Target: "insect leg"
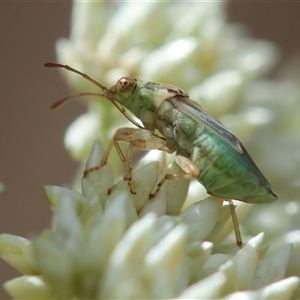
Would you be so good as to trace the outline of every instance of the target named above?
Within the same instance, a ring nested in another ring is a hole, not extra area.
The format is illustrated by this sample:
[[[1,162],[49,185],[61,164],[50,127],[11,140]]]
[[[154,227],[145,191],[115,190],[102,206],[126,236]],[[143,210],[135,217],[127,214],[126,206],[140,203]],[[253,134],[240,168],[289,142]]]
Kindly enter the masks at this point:
[[[123,179],[127,182],[129,187],[132,194],[136,194],[133,191],[131,186],[132,172],[131,162],[133,149],[136,148],[142,150],[160,150],[168,152],[174,152],[166,146],[166,141],[165,139],[153,134],[153,132],[143,129],[131,129],[130,135],[131,135],[127,152],[126,157],[124,160],[124,167],[125,167]]]
[[[156,149],[169,152],[173,152],[166,145],[165,139],[161,138],[150,131],[145,129],[133,128],[121,128],[116,131],[107,148],[103,156],[99,165],[84,171],[84,178],[91,172],[99,169],[103,166],[107,164],[108,157],[114,145],[117,152],[123,164],[125,169],[123,178],[128,184],[132,193],[134,194],[131,188],[132,168],[131,163],[133,148],[144,150],[149,150]],[[120,141],[126,142],[130,143],[125,157],[122,151],[119,144]],[[112,191],[113,187],[109,189],[109,193]]]
[[[141,129],[134,129],[134,136],[135,137],[130,140],[129,145],[127,152],[125,161],[124,166],[125,167],[123,179],[128,182],[129,187],[130,185],[132,174],[131,161],[133,149],[136,148],[142,150],[160,150],[169,152],[169,153],[173,151],[166,146],[166,142],[164,138],[160,138],[159,136],[155,135],[150,131]]]
[[[114,135],[112,139],[111,139],[109,144],[99,164],[99,165],[90,168],[85,170],[83,176],[83,177],[87,177],[89,173],[93,172],[91,171],[99,170],[102,166],[106,165],[107,161],[108,158],[113,146],[114,146],[115,142],[116,134],[117,136],[118,130]],[[122,162],[125,160],[123,153],[120,155],[120,154],[117,148],[117,151],[119,155]]]
[[[185,173],[186,174],[166,174],[162,180],[157,184],[157,187],[155,191],[149,195],[150,199],[156,197],[160,190],[162,185],[168,180],[174,180],[191,179],[195,178],[199,175],[200,171],[198,168],[192,161],[185,157],[178,154],[175,158],[176,163],[178,164]]]
[[[243,244],[239,227],[238,219],[237,218],[234,205],[232,199],[224,199],[229,202],[229,206],[232,218],[232,220],[234,228],[236,239],[236,243],[239,248],[242,248]]]
[[[143,129],[127,128],[119,128],[115,133],[113,137],[110,141],[108,146],[102,158],[100,163],[96,166],[88,169],[84,171],[84,177],[85,177],[91,172],[99,169],[103,166],[107,164],[107,160],[114,145],[115,147],[117,152],[124,166],[125,166],[126,158],[123,153],[118,143],[120,141],[129,142],[129,143],[136,138],[136,132],[134,131],[139,131]],[[145,131],[147,130],[142,130]]]

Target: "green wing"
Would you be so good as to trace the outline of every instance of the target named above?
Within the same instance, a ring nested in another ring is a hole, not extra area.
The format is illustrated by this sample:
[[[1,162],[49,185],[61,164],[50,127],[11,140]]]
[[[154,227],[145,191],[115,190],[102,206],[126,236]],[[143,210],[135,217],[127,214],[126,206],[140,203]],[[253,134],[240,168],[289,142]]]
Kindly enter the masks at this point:
[[[191,100],[187,97],[179,95],[176,95],[168,100],[179,110],[192,118],[196,121],[200,123],[205,125],[207,129],[215,134],[226,143],[240,154],[243,154],[244,152],[240,142],[224,125],[217,120],[204,109],[197,103]]]

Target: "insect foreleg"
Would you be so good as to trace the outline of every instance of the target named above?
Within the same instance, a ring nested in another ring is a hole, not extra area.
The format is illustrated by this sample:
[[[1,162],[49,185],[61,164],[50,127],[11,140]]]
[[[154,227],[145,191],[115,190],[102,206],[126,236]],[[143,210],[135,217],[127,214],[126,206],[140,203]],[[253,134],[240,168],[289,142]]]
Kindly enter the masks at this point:
[[[144,131],[149,132],[148,130],[132,128],[119,128],[115,133],[113,137],[110,141],[108,146],[100,162],[100,164],[92,168],[88,169],[84,171],[84,177],[86,177],[91,171],[100,169],[103,166],[107,164],[107,160],[114,145],[115,147],[117,152],[124,166],[125,166],[126,158],[123,153],[118,143],[119,141],[130,142],[136,139],[141,135],[140,131]]]
[[[107,164],[108,157],[114,145],[117,152],[124,166],[124,173],[123,178],[128,184],[132,193],[134,194],[131,188],[131,177],[132,169],[131,164],[133,148],[136,148],[142,150],[151,150],[155,149],[165,151],[170,153],[174,152],[166,146],[166,141],[165,139],[153,134],[153,132],[145,129],[133,128],[121,128],[116,131],[107,148],[105,152],[99,165],[95,167],[88,169],[84,172],[84,178],[91,172],[99,169],[103,166]],[[120,141],[124,142],[128,142],[129,146],[125,157],[123,153],[119,144]],[[109,193],[111,192],[112,188],[110,188]]]
[[[174,180],[191,179],[195,178],[200,174],[200,170],[198,168],[192,161],[185,157],[178,154],[175,158],[176,163],[178,164],[185,173],[186,174],[166,174],[162,180],[157,184],[157,187],[155,191],[149,195],[150,199],[156,197],[160,190],[162,185],[168,180]]]

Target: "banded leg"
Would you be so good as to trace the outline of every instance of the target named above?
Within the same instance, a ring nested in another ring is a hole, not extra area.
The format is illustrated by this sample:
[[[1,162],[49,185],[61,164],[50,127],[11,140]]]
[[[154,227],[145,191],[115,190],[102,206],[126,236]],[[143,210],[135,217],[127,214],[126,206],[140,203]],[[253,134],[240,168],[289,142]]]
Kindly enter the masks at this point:
[[[163,178],[157,185],[157,187],[155,191],[149,195],[149,199],[156,197],[160,190],[163,184],[168,180],[174,180],[191,179],[195,178],[200,174],[200,170],[198,168],[192,161],[185,157],[180,155],[178,155],[174,158],[176,162],[185,173],[186,174],[166,174]]]
[[[160,190],[163,184],[168,180],[173,180],[192,179],[198,177],[200,173],[200,171],[198,168],[192,161],[185,157],[178,155],[175,158],[176,163],[178,164],[185,173],[186,174],[166,174],[162,180],[157,184],[157,187],[155,191],[151,194],[149,196],[150,199],[156,197]],[[228,201],[235,233],[236,239],[236,243],[239,248],[242,248],[243,244],[239,227],[238,220],[236,214],[234,205],[232,199],[226,199],[224,200]]]
[[[131,163],[133,148],[136,148],[142,150],[151,150],[155,149],[165,151],[169,153],[174,152],[166,146],[166,142],[164,138],[155,135],[150,131],[145,129],[131,128],[119,128],[116,132],[110,142],[103,156],[99,165],[95,167],[88,169],[84,171],[84,178],[91,172],[99,169],[103,166],[107,164],[108,157],[114,145],[120,158],[125,168],[124,173],[123,179],[128,182],[131,191],[134,195],[134,193],[131,188],[131,171],[132,173]],[[128,142],[129,144],[128,149],[126,155],[122,152],[119,142]],[[109,194],[112,189],[113,188],[109,189]]]

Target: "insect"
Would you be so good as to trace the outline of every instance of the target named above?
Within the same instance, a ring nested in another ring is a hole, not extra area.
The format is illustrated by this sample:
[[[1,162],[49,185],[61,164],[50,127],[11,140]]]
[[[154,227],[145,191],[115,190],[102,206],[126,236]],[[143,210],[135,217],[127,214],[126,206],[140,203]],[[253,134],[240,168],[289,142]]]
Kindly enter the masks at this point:
[[[112,102],[128,120],[132,122],[138,128],[122,128],[117,131],[108,147],[101,162],[103,166],[107,161],[109,153],[114,144],[125,167],[124,178],[130,185],[131,175],[130,161],[133,148],[146,149],[157,149],[171,153],[176,152],[176,162],[186,173],[180,174],[167,175],[158,185],[157,189],[150,197],[155,196],[165,181],[169,179],[196,178],[206,189],[210,195],[227,200],[230,207],[238,246],[242,247],[242,241],[232,199],[238,200],[248,203],[268,203],[276,201],[278,196],[254,162],[241,142],[222,124],[197,103],[191,100],[186,92],[174,86],[148,81],[144,81],[130,77],[123,77],[112,87],[108,89],[85,74],[68,66],[55,63],[46,63],[45,67],[62,68],[80,75],[98,86],[102,92],[98,94]],[[55,103],[53,109],[78,95],[96,95],[91,93],[82,93],[65,98]],[[117,141],[129,141],[128,151],[126,157],[122,152]],[[143,126],[136,122],[128,113],[126,108],[142,122]]]

